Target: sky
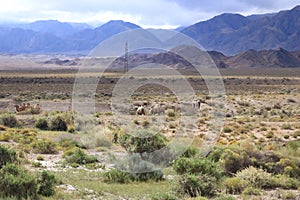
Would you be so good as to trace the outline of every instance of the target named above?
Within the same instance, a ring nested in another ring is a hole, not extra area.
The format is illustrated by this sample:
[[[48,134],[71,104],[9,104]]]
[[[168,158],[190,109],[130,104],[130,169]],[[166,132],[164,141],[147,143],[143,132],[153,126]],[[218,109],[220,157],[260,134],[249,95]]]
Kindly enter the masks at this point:
[[[223,13],[238,13],[247,16],[247,15],[277,12],[281,10],[285,10],[290,9],[300,4],[300,0],[0,0],[0,23],[6,23],[10,22],[19,23],[31,22],[39,20],[46,20],[50,19],[65,22],[81,22],[88,23],[95,26],[108,22],[110,20],[121,20],[131,22],[139,25],[145,28],[175,28],[181,26],[187,26],[197,22],[206,20]]]

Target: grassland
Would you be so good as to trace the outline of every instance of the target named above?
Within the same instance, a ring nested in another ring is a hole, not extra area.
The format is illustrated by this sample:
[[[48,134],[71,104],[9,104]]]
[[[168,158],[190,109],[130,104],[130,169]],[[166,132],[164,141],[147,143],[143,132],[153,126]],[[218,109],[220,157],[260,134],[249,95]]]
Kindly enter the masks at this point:
[[[181,196],[174,191],[179,176],[171,165],[164,169],[164,180],[143,182],[134,181],[126,184],[105,182],[104,173],[113,168],[110,158],[111,154],[123,155],[126,151],[121,144],[112,142],[116,133],[119,138],[126,133],[115,122],[109,105],[112,91],[121,73],[108,72],[103,75],[95,92],[96,108],[93,118],[97,125],[96,131],[102,134],[88,137],[77,130],[73,120],[71,102],[76,70],[45,70],[41,71],[33,70],[29,71],[2,71],[0,75],[0,110],[2,119],[7,113],[13,113],[17,121],[17,125],[4,124],[0,125],[0,144],[14,149],[18,154],[21,160],[21,164],[34,173],[45,169],[54,173],[59,180],[54,196],[41,199],[167,199],[182,198],[189,199],[188,195]],[[296,180],[300,181],[300,147],[300,69],[246,69],[242,70],[222,69],[221,72],[226,91],[226,97],[224,125],[216,143],[216,149],[229,149],[236,154],[247,154],[252,164],[258,168],[262,168],[275,174],[272,167],[279,165],[283,167],[276,174],[287,176]],[[299,185],[283,188],[279,186],[268,188],[259,188],[259,194],[247,191],[240,194],[228,192],[222,181],[215,196],[208,199],[292,199],[299,195]],[[194,136],[193,147],[199,150],[209,128],[209,111],[213,105],[204,82],[200,77],[187,71],[186,78],[194,89],[198,97],[205,100],[200,112],[197,124],[198,132]],[[147,101],[146,107],[157,102],[167,105],[173,103],[176,97],[162,87],[149,85],[134,92],[133,101]],[[66,163],[66,155],[71,155],[76,148],[82,149],[89,155],[95,155],[98,161],[93,164]],[[19,113],[15,114],[13,105],[24,102],[39,103],[43,111],[39,114]],[[166,117],[166,124],[161,133],[171,140],[180,124],[179,120],[171,115]],[[60,116],[66,124],[66,130],[55,130],[53,123]],[[143,121],[138,117],[134,123],[144,126],[152,122],[150,117]],[[41,119],[45,119],[48,123],[47,128],[37,128],[36,124]],[[92,72],[88,72],[79,75],[85,78],[100,76]],[[223,179],[230,178],[236,173],[230,172]],[[47,147],[38,145],[40,141],[46,141]],[[245,169],[251,164],[241,166],[238,171]],[[165,79],[176,79],[176,77],[160,76]],[[46,151],[50,149],[54,149],[50,154]]]

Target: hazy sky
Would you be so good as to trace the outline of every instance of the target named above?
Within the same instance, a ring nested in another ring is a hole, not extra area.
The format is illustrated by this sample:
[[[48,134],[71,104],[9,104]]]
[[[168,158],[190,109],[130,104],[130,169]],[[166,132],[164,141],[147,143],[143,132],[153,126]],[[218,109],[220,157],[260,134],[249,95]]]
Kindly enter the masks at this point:
[[[115,20],[119,19],[140,25],[145,28],[151,27],[172,28],[180,26],[184,26],[192,24],[196,22],[205,20],[222,13],[239,13],[245,15],[274,12],[282,10],[290,9],[300,4],[300,0],[0,0],[0,22],[30,22],[38,20],[52,19],[69,22],[83,22],[90,23],[95,25],[104,23],[110,20]]]

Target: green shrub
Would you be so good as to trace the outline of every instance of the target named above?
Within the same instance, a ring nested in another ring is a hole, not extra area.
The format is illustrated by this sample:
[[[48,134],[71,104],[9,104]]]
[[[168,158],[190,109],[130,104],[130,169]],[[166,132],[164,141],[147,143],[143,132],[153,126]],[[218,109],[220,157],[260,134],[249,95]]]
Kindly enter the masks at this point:
[[[8,163],[13,163],[17,161],[17,159],[16,152],[1,145],[0,146],[0,169],[5,165]]]
[[[225,187],[226,191],[227,192],[231,194],[239,194],[246,188],[247,184],[248,183],[244,180],[237,177],[230,177],[232,178],[228,178],[223,181],[223,186]]]
[[[75,147],[79,147],[80,146],[78,142],[75,140],[71,138],[61,138],[58,144],[59,146],[65,149],[71,149]]]
[[[4,166],[0,172],[0,188],[1,188],[0,192],[0,196],[5,197],[3,198],[10,197],[15,197],[18,199],[31,199],[33,200],[37,198],[38,185],[37,182],[36,178],[29,173],[29,172],[24,169],[18,167],[18,166],[12,164],[8,164]]]
[[[246,181],[251,187],[258,188],[265,188],[269,186],[271,181],[271,174],[264,171],[265,170],[255,168],[251,166],[239,172],[236,175],[236,177]]]
[[[19,126],[20,124],[15,115],[7,113],[6,113],[0,116],[0,124],[11,128]]]
[[[76,128],[73,126],[68,126],[67,131],[69,133],[75,133],[76,132]]]
[[[131,173],[132,177],[133,175],[133,180],[135,181],[142,182],[151,181],[149,180],[153,181],[157,181],[155,182],[162,181],[163,179],[163,172],[160,170],[152,170],[154,171],[150,171],[139,173]]]
[[[180,156],[184,157],[189,158],[193,157],[199,153],[199,150],[195,147],[192,146],[188,147],[188,149]]]
[[[289,139],[289,135],[284,135],[284,137],[283,135],[284,139]]]
[[[194,175],[202,174],[206,174],[218,178],[216,179],[220,179],[222,176],[222,171],[218,163],[216,163],[208,159],[204,158],[179,158],[174,162],[173,167],[176,172],[177,173],[181,175],[184,174],[196,174]]]
[[[46,118],[39,118],[36,123],[35,126],[35,127],[40,129],[43,130],[48,130],[49,129],[48,122]]]
[[[283,200],[290,200],[295,199],[296,200],[298,195],[295,195],[297,194],[291,191],[282,191],[281,196]]]
[[[121,170],[116,169],[112,169],[107,172],[104,173],[105,182],[112,183],[120,183],[124,184],[132,182],[133,177],[132,176],[129,172],[125,172]]]
[[[34,152],[36,153],[45,154],[56,154],[58,152],[57,149],[56,144],[53,142],[49,140],[43,139],[44,140],[39,140],[31,144],[32,147]]]
[[[119,141],[122,147],[123,147],[130,153],[137,153],[141,155],[144,160],[149,160],[153,163],[158,164],[164,164],[168,165],[175,159],[171,149],[167,147],[166,148],[167,142],[167,141],[166,137],[160,134],[155,134],[146,130],[147,131],[139,130],[132,135],[128,134],[124,134],[120,137]],[[155,152],[156,150],[160,150],[159,153]]]
[[[176,189],[177,193],[178,193],[183,196],[187,195],[191,197],[204,196],[212,196],[216,194],[216,190],[218,189],[218,182],[216,178],[205,174],[196,175],[190,174],[184,174],[186,175],[182,175],[179,179],[178,185]]]
[[[5,133],[0,133],[0,141],[2,141],[9,142],[12,138],[12,134],[8,132],[3,132]]]
[[[132,135],[130,134],[125,134],[121,136],[120,141],[120,143],[127,151],[135,153],[149,153],[162,148],[166,146],[167,142],[167,140],[163,135],[159,134],[155,134],[150,132],[144,131],[139,131]]]
[[[218,183],[222,176],[222,171],[219,165],[211,160],[204,158],[187,158],[183,157],[178,159],[174,162],[173,167],[176,172],[181,175],[179,179],[177,188],[176,189],[177,192],[182,195],[187,195],[191,197],[201,196],[211,196],[215,194],[218,187]]]
[[[229,127],[224,127],[223,130],[224,133],[231,133],[232,131],[233,130]]]
[[[176,115],[174,110],[172,109],[167,109],[165,112],[168,117],[175,117],[175,115]]]
[[[235,173],[240,170],[243,169],[251,164],[251,161],[249,157],[246,152],[242,151],[238,153],[230,149],[225,149],[221,157],[220,158],[220,162],[223,167],[227,173],[232,174],[230,173]]]
[[[42,167],[42,163],[40,162],[32,162],[32,166],[35,168],[39,168]]]
[[[293,129],[291,125],[292,124],[284,124],[280,127],[284,130],[292,130]]]
[[[249,187],[245,188],[245,190],[241,193],[244,195],[254,195],[259,196],[260,194],[260,189],[252,187]]]
[[[271,131],[267,133],[266,138],[268,138],[269,139],[274,137],[274,133]]]
[[[87,155],[84,151],[78,148],[71,154],[71,155],[66,158],[66,161],[69,163],[84,164],[93,163],[97,162],[97,158],[94,156]]]
[[[55,176],[52,174],[46,171],[43,171],[39,176],[37,182],[39,186],[38,189],[38,194],[43,195],[41,196],[46,196],[48,197],[54,195],[55,191],[55,186],[57,183],[58,182]]]
[[[67,131],[67,124],[62,115],[57,115],[53,117],[50,122],[50,129],[53,131]]]
[[[285,175],[276,175],[276,176],[271,178],[271,184],[273,188],[275,188],[279,187],[285,189],[298,189],[296,188],[300,187],[300,181],[294,178],[289,177]]]

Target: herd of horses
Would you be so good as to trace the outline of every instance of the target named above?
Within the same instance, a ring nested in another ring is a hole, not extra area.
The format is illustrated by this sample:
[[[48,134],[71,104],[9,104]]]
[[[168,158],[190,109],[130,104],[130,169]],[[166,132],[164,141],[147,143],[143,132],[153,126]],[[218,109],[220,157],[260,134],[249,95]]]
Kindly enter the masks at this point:
[[[143,102],[142,104],[138,104],[134,105],[135,113],[137,115],[145,115],[148,113],[151,115],[157,115],[164,114],[166,110],[170,109],[176,111],[180,110],[179,106],[177,105],[166,105],[162,104],[160,105],[158,104],[154,105],[148,109],[146,109],[146,106]],[[201,105],[201,104],[205,103],[205,101],[201,99],[197,99],[192,102],[192,108],[197,109],[195,110],[200,109]]]
[[[134,105],[135,114],[138,115],[147,115],[148,113],[151,115],[158,115],[164,113],[166,110],[171,109],[175,111],[176,111],[180,108],[176,105],[162,105],[156,104],[149,108],[151,109],[146,109],[146,107],[145,103],[138,103]],[[40,104],[38,104],[32,105],[28,102],[20,104],[19,106],[18,104],[14,105],[16,114],[17,113],[26,113],[37,114],[41,112],[41,109]],[[206,102],[200,99],[197,99],[192,102],[192,107],[195,109],[200,109],[201,104]]]

